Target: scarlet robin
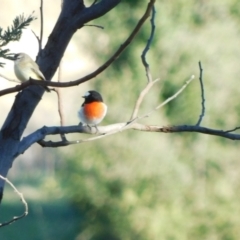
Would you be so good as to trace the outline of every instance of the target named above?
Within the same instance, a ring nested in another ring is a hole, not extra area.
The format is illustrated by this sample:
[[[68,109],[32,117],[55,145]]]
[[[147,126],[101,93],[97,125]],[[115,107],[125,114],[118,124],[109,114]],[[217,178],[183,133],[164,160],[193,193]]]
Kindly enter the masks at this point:
[[[95,126],[97,129],[97,125],[102,121],[105,116],[107,112],[107,106],[103,101],[101,94],[96,91],[92,90],[88,91],[87,91],[83,97],[85,100],[82,105],[78,113],[78,115],[81,121],[81,123],[85,124],[89,126]]]

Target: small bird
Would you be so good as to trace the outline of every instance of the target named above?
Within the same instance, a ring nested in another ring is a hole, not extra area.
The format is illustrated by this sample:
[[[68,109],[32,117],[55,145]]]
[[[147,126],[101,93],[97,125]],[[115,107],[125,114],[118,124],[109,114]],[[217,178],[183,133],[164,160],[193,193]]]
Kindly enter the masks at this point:
[[[30,56],[24,53],[19,53],[14,55],[14,69],[16,77],[22,82],[28,81],[31,78],[37,80],[42,80],[46,81],[46,80],[43,74],[40,70],[39,67],[36,62],[34,62]],[[46,90],[46,91],[50,92],[50,90],[47,86],[43,86]]]
[[[100,93],[96,92],[98,91],[90,90],[92,91],[87,91],[83,97],[85,100],[82,105],[78,113],[78,115],[81,121],[81,123],[85,124],[89,126],[95,126],[97,130],[97,125],[102,121],[105,116],[107,112],[107,106],[103,101],[103,99]]]

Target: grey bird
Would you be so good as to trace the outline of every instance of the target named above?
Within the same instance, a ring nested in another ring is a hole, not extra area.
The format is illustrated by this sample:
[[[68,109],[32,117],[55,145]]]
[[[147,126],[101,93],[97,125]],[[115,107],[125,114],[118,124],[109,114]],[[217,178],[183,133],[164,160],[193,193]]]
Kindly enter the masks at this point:
[[[28,81],[31,78],[37,80],[42,80],[46,81],[46,80],[43,74],[40,70],[39,67],[36,62],[34,62],[32,58],[28,55],[25,53],[18,53],[14,55],[14,69],[16,77],[22,82]],[[42,87],[46,89],[46,91],[50,92],[50,89],[46,86],[44,86]]]

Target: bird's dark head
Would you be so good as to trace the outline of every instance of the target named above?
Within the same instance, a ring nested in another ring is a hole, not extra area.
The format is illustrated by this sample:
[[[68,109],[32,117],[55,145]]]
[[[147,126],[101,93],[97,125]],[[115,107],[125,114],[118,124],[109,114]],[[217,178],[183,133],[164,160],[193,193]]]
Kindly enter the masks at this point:
[[[83,97],[84,99],[85,97],[85,102],[92,102],[94,101],[103,102],[103,99],[100,93],[96,91],[92,90],[88,91],[87,91]]]

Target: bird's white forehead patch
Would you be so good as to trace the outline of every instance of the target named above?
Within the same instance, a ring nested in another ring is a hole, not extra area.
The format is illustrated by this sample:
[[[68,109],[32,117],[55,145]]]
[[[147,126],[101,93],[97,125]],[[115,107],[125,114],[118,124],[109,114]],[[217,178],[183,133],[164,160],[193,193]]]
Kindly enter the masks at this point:
[[[84,95],[84,97],[88,97],[90,94],[90,92],[88,90]]]

